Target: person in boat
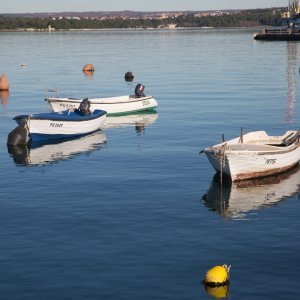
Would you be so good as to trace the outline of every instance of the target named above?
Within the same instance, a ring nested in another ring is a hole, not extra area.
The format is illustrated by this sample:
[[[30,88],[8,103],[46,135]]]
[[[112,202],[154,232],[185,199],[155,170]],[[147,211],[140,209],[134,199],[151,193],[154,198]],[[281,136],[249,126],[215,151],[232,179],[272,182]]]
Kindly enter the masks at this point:
[[[78,109],[73,110],[76,111],[74,112],[80,115],[87,115],[91,114],[90,108],[91,104],[89,100],[87,99],[89,98],[84,98],[86,99],[83,99],[78,108]]]

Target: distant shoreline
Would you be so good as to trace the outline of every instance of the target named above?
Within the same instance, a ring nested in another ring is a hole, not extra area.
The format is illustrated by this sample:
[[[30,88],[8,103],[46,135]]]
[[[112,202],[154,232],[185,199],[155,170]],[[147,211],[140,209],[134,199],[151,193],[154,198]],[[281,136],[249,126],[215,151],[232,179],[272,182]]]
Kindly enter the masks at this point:
[[[249,28],[261,26],[277,26],[281,24],[281,16],[284,10],[279,8],[270,8],[268,9],[240,10],[234,11],[197,12],[163,13],[159,14],[131,15],[127,12],[120,15],[105,15],[107,16],[86,15],[85,17],[74,14],[66,14],[53,16],[49,15],[43,18],[39,17],[32,17],[22,18],[14,16],[4,16],[0,15],[0,30],[17,31],[57,31],[92,30],[132,29],[171,29],[194,28],[202,28],[206,29],[215,28]]]
[[[271,26],[260,26],[238,27],[212,27],[205,26],[201,27],[184,27],[166,28],[168,27],[162,28],[79,28],[61,29],[57,30],[53,29],[49,31],[48,29],[30,29],[32,28],[24,29],[4,29],[0,30],[0,32],[16,32],[33,33],[46,32],[50,33],[61,32],[88,31],[114,31],[118,30],[125,31],[131,30],[138,31],[145,31],[150,30],[159,31],[164,30],[166,31],[179,30],[204,29],[202,30],[209,29],[220,30],[229,29],[227,30],[242,29],[246,30],[249,29],[255,29],[260,30],[258,29],[270,27]]]

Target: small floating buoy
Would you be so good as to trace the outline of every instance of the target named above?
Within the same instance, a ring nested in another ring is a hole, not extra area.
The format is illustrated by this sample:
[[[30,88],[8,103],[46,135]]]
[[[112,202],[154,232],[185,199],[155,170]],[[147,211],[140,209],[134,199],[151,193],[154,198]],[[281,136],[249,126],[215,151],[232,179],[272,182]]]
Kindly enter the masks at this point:
[[[203,283],[208,286],[212,286],[212,287],[216,286],[216,287],[229,284],[229,274],[231,266],[224,265],[222,266],[216,266],[208,270],[205,276],[204,282]]]
[[[0,78],[0,90],[4,91],[8,91],[9,89],[9,83],[5,74],[4,75],[4,72]]]
[[[125,79],[125,81],[132,82],[134,78],[134,74],[133,73],[129,71],[130,72],[126,72],[124,77]]]
[[[87,71],[94,72],[95,70],[93,64],[88,64],[84,66],[82,71],[84,72]]]

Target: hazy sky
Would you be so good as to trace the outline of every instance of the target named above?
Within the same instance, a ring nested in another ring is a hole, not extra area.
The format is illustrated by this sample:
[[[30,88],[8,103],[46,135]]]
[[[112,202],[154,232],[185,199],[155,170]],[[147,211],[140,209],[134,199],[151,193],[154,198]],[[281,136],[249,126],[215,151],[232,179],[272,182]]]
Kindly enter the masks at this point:
[[[143,11],[194,10],[206,10],[229,9],[261,8],[272,7],[279,7],[288,6],[288,0],[46,0],[1,0],[0,13],[40,12],[51,12],[74,11],[113,11],[126,10]]]

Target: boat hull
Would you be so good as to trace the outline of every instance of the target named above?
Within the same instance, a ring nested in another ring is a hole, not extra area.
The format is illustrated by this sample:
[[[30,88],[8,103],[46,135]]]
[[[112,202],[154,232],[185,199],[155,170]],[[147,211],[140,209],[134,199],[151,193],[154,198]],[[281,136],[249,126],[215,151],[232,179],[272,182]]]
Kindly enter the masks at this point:
[[[108,115],[114,115],[123,114],[142,111],[151,110],[155,109],[158,105],[157,101],[151,96],[139,98],[135,96],[122,96],[118,97],[106,98],[101,98],[89,99],[91,105],[90,110],[106,110]],[[78,108],[82,100],[78,99],[66,98],[48,98],[44,99],[49,103],[54,112],[57,112],[68,109],[74,109]]]
[[[106,115],[106,111],[94,111],[93,115],[88,117],[84,116],[77,116],[72,112],[70,116],[66,114],[66,112],[61,113],[39,114],[27,116],[18,116],[14,119],[20,124],[25,122],[29,132],[29,136],[32,141],[39,141],[51,139],[67,138],[84,135],[99,130],[105,122]]]
[[[255,34],[254,37],[255,40],[274,41],[299,41],[300,39],[300,32],[298,28],[274,27],[276,28],[266,28],[264,29],[260,32]]]
[[[268,176],[283,172],[291,168],[299,163],[300,155],[300,146],[297,150],[288,152],[284,154],[272,153],[249,154],[233,153],[226,153],[224,159],[216,157],[214,152],[210,152],[206,153],[209,160],[217,172],[221,172],[231,177],[232,181],[236,181]]]
[[[236,144],[236,139],[231,143],[230,142],[211,147],[204,150],[204,151],[215,170],[231,177],[231,181],[237,181],[255,178],[268,176],[283,172],[298,164],[300,160],[300,145],[299,141],[287,147],[279,147],[268,145],[242,144]]]
[[[259,33],[254,36],[255,41],[256,40],[269,41],[299,41],[300,39],[300,33]]]

